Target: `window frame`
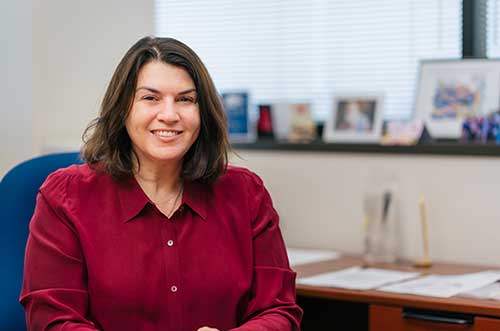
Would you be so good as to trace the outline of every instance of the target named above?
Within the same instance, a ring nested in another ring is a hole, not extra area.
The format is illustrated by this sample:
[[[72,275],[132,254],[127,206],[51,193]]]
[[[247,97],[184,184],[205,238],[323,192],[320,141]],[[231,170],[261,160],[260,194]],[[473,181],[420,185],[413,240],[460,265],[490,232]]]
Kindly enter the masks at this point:
[[[487,28],[486,15],[487,5],[486,0],[462,0],[462,58],[487,58],[486,45],[486,32]]]

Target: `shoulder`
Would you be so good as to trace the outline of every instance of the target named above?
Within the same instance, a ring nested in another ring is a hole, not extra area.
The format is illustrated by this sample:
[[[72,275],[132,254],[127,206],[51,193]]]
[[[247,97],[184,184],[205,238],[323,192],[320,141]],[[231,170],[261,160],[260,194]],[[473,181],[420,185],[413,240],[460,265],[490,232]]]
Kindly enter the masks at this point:
[[[255,173],[247,168],[230,165],[224,174],[218,178],[214,185],[215,190],[223,190],[232,194],[236,194],[240,197],[256,194],[258,192],[262,192],[266,191],[263,180]]]
[[[230,165],[225,173],[220,177],[218,181],[225,182],[239,183],[243,185],[256,185],[263,186],[263,182],[261,178],[257,174],[246,168],[237,166]]]
[[[85,188],[92,187],[96,185],[101,186],[112,179],[105,173],[92,169],[88,164],[83,164],[81,165],[72,165],[68,167],[59,169],[49,175],[40,188],[40,192],[44,197],[50,201],[65,200],[72,197]]]
[[[225,191],[231,200],[238,199],[236,200],[244,199],[249,208],[256,204],[260,204],[264,200],[271,200],[270,196],[266,188],[262,179],[257,174],[250,170],[242,167],[234,166],[229,166],[225,174],[220,177],[216,183],[216,189]]]
[[[232,188],[227,189],[232,193],[230,199],[244,199],[237,201],[246,208],[242,208],[248,216],[253,230],[256,234],[263,229],[270,223],[279,223],[279,218],[277,212],[274,207],[271,196],[264,184],[263,180],[255,173],[248,169],[240,167],[230,166],[225,175],[231,184]]]
[[[49,175],[41,186],[40,190],[45,191],[55,189],[61,189],[73,183],[78,184],[83,184],[87,183],[98,182],[109,176],[107,174],[93,169],[87,164],[83,164],[81,165],[72,165],[68,167],[59,169]]]

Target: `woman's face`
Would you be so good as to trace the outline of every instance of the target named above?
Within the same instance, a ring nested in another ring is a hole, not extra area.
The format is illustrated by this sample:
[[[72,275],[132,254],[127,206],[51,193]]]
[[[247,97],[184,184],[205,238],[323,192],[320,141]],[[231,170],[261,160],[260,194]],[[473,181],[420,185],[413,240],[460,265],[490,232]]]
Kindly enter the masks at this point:
[[[181,162],[183,157],[198,137],[200,129],[200,120],[199,107],[194,83],[188,73],[182,68],[158,61],[154,61],[143,66],[139,73],[136,88],[135,94],[130,112],[126,121],[126,128],[132,142],[132,146],[141,163],[148,162]]]

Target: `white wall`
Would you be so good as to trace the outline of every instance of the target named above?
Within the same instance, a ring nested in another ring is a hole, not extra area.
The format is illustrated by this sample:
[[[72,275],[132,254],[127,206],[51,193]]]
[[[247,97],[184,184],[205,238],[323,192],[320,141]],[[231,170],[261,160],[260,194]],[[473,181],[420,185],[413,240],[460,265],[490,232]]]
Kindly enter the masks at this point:
[[[274,200],[275,205],[281,216],[281,225],[285,239],[290,246],[322,248],[329,248],[352,253],[363,253],[362,201],[364,192],[369,188],[370,179],[377,172],[393,173],[398,179],[400,189],[401,225],[402,230],[401,256],[408,258],[419,258],[422,250],[418,201],[421,193],[427,199],[430,228],[430,253],[433,260],[500,265],[500,189],[500,158],[399,155],[388,155],[294,152],[238,151],[244,160],[233,158],[233,162],[251,168],[263,178]]]
[[[154,33],[154,0],[94,0],[78,1],[56,0],[33,0],[33,78],[34,150],[38,153],[63,149],[73,149],[80,146],[82,133],[89,121],[97,116],[99,106],[107,85],[116,66],[129,47],[140,38]]]
[[[88,122],[97,115],[104,91],[118,62],[130,46],[141,37],[154,34],[154,0],[97,0],[77,1],[55,0],[0,1],[0,42],[5,46],[0,53],[0,69],[5,75],[0,82],[1,109],[2,119],[0,123],[0,178],[13,166],[23,160],[49,151],[74,150],[80,146],[82,133]]]
[[[31,61],[32,47],[32,0],[19,0],[17,1],[0,1],[0,42],[2,46],[0,54],[0,71],[2,76],[0,80],[0,112],[1,116],[0,125],[0,177],[14,165],[32,155],[32,65]]]

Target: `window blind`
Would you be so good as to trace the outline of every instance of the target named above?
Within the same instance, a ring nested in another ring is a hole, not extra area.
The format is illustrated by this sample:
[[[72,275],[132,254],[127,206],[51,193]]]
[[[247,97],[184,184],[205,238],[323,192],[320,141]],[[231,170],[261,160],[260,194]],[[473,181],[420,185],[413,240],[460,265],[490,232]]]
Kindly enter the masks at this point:
[[[206,64],[219,91],[238,90],[247,90],[254,106],[263,103],[288,100],[311,102],[314,117],[320,121],[325,119],[331,108],[334,94],[353,93],[367,94],[384,93],[384,113],[386,119],[406,119],[412,115],[419,60],[435,58],[461,58],[462,0],[363,0],[349,1],[313,0],[309,1],[287,0],[256,0],[250,1],[216,0],[207,1],[197,0],[156,0],[156,35],[174,37],[184,42],[194,49]]]

